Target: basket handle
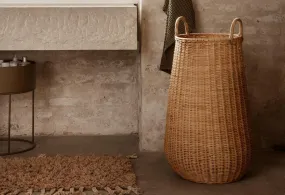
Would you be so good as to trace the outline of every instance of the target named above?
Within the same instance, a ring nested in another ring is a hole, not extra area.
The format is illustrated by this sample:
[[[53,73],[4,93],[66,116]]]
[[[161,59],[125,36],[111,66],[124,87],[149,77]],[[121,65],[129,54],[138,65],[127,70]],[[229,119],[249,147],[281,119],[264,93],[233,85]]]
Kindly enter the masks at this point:
[[[187,35],[188,35],[190,31],[189,30],[189,26],[187,22],[185,17],[183,16],[179,16],[181,17],[177,18],[175,25],[175,36],[178,36],[179,34],[179,25],[181,21],[183,21],[185,29],[186,36]]]
[[[237,23],[239,24],[239,31],[238,36],[243,37],[243,24],[241,19],[239,18],[235,18],[232,23],[231,26],[230,30],[230,34],[229,39],[232,41],[234,37],[234,30]]]

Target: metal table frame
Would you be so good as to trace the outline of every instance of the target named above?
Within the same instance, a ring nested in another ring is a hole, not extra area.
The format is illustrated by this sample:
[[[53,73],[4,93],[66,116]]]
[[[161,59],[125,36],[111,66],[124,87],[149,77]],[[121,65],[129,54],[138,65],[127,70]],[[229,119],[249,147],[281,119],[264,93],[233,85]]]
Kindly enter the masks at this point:
[[[3,153],[0,153],[0,156],[5,156],[10,155],[17,154],[29,151],[35,148],[36,146],[34,132],[35,132],[34,129],[34,106],[35,100],[34,102],[35,96],[35,92],[33,89],[32,94],[32,139],[31,141],[29,140],[17,138],[12,138],[11,135],[11,104],[12,94],[8,94],[9,98],[9,102],[8,117],[8,137],[6,138],[0,138],[0,142],[7,142],[7,145],[8,151]],[[11,143],[13,142],[17,142],[28,143],[30,146],[24,149],[19,150],[15,151],[11,151]],[[3,95],[8,95],[6,94],[0,94]]]
[[[28,61],[29,63],[24,66],[4,67],[0,67],[0,95],[9,95],[8,118],[8,136],[0,138],[0,143],[7,142],[7,152],[1,150],[0,156],[4,156],[22,153],[33,149],[36,147],[35,140],[35,134],[34,136],[35,130],[34,124],[35,100],[36,78],[36,63],[33,61]],[[31,140],[18,138],[11,137],[11,113],[12,95],[27,93],[32,91],[32,136]],[[28,145],[24,149],[20,148],[14,149],[11,147],[13,142],[25,143]],[[4,62],[9,62],[12,60],[4,60]]]

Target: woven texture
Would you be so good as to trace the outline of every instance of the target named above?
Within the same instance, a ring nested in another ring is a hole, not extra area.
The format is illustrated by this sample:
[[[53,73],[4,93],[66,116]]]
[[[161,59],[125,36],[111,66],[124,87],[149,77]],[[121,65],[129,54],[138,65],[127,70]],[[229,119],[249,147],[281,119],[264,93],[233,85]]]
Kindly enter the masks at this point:
[[[174,30],[175,24],[176,19],[180,16],[184,16],[189,24],[190,24],[191,29],[195,29],[195,14],[192,2],[192,0],[165,0],[165,3],[163,9],[164,11],[167,15],[166,25],[165,38],[163,52],[160,68],[163,71],[169,73],[171,72],[172,66],[173,57],[175,41],[175,34]],[[178,28],[183,28],[183,25]]]
[[[102,190],[116,193],[135,194],[132,190],[136,188],[136,177],[133,171],[131,161],[124,157],[100,156],[77,156],[73,157],[65,156],[39,156],[41,157],[23,158],[0,158],[0,176],[1,180],[0,185],[0,194],[4,194],[4,192],[14,192],[18,191],[25,192],[31,190],[35,192],[42,192],[43,190],[47,192],[55,191],[61,191],[61,194],[65,194],[62,191],[74,192],[80,189],[98,191]]]
[[[176,27],[176,44],[172,75],[170,83],[167,122],[165,141],[165,153],[170,164],[175,171],[184,178],[199,183],[228,183],[236,181],[242,178],[248,169],[251,157],[251,149],[247,115],[245,69],[243,61],[242,46],[243,38],[242,27],[242,23],[240,19],[235,19],[232,25],[230,34],[190,34],[185,18],[181,17],[177,21],[176,26],[178,27],[180,21],[184,21],[186,32],[185,34],[179,34]],[[234,34],[234,26],[239,23],[240,30],[239,34]]]

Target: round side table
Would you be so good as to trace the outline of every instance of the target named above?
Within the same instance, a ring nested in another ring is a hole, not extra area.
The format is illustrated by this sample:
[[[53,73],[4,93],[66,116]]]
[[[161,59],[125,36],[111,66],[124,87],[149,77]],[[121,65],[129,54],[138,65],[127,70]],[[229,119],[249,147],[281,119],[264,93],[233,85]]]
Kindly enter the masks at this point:
[[[30,63],[24,66],[6,67],[0,67],[0,95],[9,95],[8,124],[8,134],[7,138],[0,138],[0,142],[7,142],[7,152],[0,153],[0,156],[4,156],[9,155],[21,153],[34,149],[36,146],[34,138],[34,99],[36,84],[36,63],[32,61],[27,61]],[[11,96],[15,94],[27,93],[28,92],[32,92],[32,137],[31,141],[26,139],[14,138],[11,137]],[[15,150],[13,151],[11,148],[12,143],[16,143],[14,142],[25,143],[29,145],[23,149]],[[12,60],[4,60],[4,62],[8,62]]]

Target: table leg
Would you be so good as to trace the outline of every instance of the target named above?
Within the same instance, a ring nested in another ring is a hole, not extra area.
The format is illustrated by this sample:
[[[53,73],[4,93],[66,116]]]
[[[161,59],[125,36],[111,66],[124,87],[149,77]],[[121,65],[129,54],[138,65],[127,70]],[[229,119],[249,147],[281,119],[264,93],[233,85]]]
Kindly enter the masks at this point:
[[[10,153],[11,149],[11,93],[9,96],[9,106],[8,121],[8,153]]]
[[[32,143],[34,143],[34,104],[35,92],[33,89],[32,94]]]
[[[9,94],[8,114],[8,133],[7,137],[3,138],[0,137],[0,143],[3,142],[6,144],[7,144],[7,152],[2,153],[1,151],[0,153],[0,157],[2,156],[6,156],[10,155],[17,154],[29,151],[35,148],[36,147],[35,140],[35,127],[34,122],[35,113],[34,115],[35,105],[35,91],[32,91],[32,141],[19,138],[13,138],[11,135],[11,116],[12,110],[11,106],[12,102],[12,94]],[[13,142],[18,142],[29,144],[30,146],[25,148],[25,149],[13,151],[11,147],[11,146]]]

